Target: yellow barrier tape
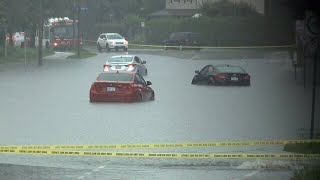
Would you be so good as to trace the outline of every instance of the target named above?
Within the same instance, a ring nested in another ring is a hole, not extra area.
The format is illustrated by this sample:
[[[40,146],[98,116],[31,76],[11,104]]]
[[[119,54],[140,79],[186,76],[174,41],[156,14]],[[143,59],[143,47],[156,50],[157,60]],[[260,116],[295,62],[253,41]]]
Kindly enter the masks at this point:
[[[294,45],[283,45],[265,46],[223,46],[225,47],[221,46],[176,46],[158,45],[153,45],[137,44],[133,44],[129,43],[129,46],[145,47],[162,48],[166,48],[191,49],[256,49],[273,48],[291,48],[296,46]],[[97,41],[87,40],[83,40],[84,42],[97,43]]]
[[[228,142],[215,142],[193,143],[180,143],[158,144],[102,144],[80,145],[14,145],[0,146],[0,150],[11,150],[28,149],[33,150],[33,149],[37,150],[64,149],[117,149],[140,148],[147,148],[151,149],[164,148],[186,148],[213,147],[236,146],[245,146],[268,145],[282,145],[296,143],[300,144],[303,143],[320,143],[320,139],[313,140],[287,140],[265,141],[250,141]]]
[[[273,48],[290,48],[294,46],[295,45],[291,45],[267,46],[223,46],[225,47],[221,46],[176,46],[158,45],[149,45],[133,44],[129,44],[129,46],[147,47],[162,48],[170,48],[193,49],[256,49]]]
[[[279,158],[277,159],[284,158],[296,159],[303,158],[320,158],[320,154],[224,154],[202,153],[152,153],[130,152],[100,152],[78,151],[68,151],[46,150],[0,150],[0,154],[27,154],[48,155],[71,156],[92,156],[115,157],[138,157],[143,158],[141,157],[148,158],[214,158],[218,159],[225,158],[231,159],[230,158],[236,159],[243,158],[251,159],[249,158],[259,158],[270,159]]]

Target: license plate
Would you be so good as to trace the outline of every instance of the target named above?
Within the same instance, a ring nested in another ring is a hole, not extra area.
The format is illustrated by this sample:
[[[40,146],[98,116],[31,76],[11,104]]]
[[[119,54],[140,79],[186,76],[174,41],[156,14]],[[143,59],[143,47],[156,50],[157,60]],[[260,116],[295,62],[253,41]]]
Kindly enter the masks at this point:
[[[238,81],[238,77],[231,77],[231,81]]]
[[[116,69],[121,69],[121,66],[115,66]]]
[[[113,92],[117,89],[114,87],[107,87],[107,91],[109,92]]]

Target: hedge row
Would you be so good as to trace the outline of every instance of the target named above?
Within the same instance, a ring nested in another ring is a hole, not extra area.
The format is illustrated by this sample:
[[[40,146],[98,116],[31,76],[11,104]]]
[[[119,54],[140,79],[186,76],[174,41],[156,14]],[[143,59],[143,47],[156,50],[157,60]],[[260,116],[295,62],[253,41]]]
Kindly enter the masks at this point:
[[[158,18],[149,20],[145,22],[145,27],[143,31],[139,25],[134,27],[125,22],[116,24],[97,24],[88,31],[87,38],[94,40],[103,32],[117,32],[128,38],[130,42],[153,44],[163,44],[163,41],[169,37],[171,33],[176,32],[185,31],[198,32],[204,37],[207,42],[207,45],[218,46],[233,46],[266,45],[286,45],[294,43],[294,21],[284,18],[273,18],[261,16],[243,17],[229,17],[221,16],[219,17],[202,17],[198,19],[194,18]]]
[[[198,19],[193,18],[183,19],[174,19],[170,18],[158,19],[154,19],[147,22],[145,32],[145,37],[148,43],[158,44],[162,44],[165,39],[173,32],[188,31],[201,33],[208,43],[208,45],[219,46],[263,45],[283,45],[292,44],[294,41],[294,24],[292,20],[283,18],[271,18],[260,16],[256,16],[254,17],[220,17],[208,18],[202,17]]]

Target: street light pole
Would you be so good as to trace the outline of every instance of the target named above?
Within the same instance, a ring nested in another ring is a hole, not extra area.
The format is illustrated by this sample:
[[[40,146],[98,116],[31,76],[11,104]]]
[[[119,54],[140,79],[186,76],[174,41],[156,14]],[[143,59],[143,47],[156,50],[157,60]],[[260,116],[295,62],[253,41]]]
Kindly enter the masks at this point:
[[[312,103],[311,120],[310,135],[310,139],[313,139],[314,137],[314,125],[315,117],[316,95],[317,76],[317,64],[319,52],[319,40],[317,40],[317,47],[315,51],[314,60],[313,76],[313,80],[312,95]]]
[[[76,33],[78,33],[77,46],[77,56],[80,57],[80,4],[78,4],[78,25],[77,23],[78,28],[78,32]]]

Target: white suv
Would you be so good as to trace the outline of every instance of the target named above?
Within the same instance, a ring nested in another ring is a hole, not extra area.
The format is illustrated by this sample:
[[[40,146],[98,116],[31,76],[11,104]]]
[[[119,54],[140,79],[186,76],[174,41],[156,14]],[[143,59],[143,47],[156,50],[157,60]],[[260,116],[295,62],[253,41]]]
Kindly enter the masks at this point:
[[[120,35],[116,33],[104,33],[100,35],[97,41],[97,46],[100,53],[102,49],[106,49],[109,51],[111,50],[109,49],[114,49],[117,51],[118,49],[122,49],[125,51],[127,51],[128,47],[128,41],[124,40],[126,39]]]

